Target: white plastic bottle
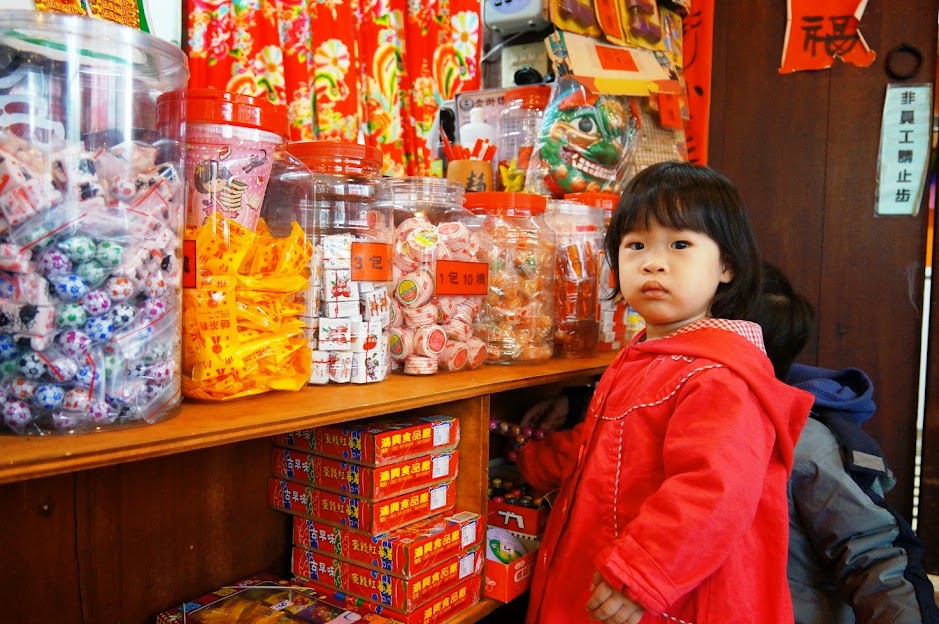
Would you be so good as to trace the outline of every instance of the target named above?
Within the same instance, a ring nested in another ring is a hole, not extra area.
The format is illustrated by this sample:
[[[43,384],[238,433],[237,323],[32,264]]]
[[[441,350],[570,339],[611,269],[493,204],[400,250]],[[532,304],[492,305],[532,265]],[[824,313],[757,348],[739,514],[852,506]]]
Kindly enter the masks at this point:
[[[496,145],[496,132],[495,127],[486,122],[483,109],[475,106],[470,112],[470,122],[465,124],[460,127],[459,138],[460,144],[471,153],[478,139],[483,139],[487,141],[492,145]]]

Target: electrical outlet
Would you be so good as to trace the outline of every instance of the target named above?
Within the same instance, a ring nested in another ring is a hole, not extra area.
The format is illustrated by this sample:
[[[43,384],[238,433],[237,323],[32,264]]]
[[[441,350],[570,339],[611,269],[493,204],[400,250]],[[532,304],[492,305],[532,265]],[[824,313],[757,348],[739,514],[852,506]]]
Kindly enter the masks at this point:
[[[543,76],[548,72],[548,59],[543,40],[530,43],[510,45],[503,48],[501,58],[501,84],[503,88],[515,86],[514,79],[515,72],[522,67],[529,66],[536,70]]]

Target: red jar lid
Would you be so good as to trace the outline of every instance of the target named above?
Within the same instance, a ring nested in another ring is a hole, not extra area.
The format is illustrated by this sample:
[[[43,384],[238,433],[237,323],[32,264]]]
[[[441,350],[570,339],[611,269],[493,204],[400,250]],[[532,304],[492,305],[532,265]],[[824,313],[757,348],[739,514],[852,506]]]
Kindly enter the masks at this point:
[[[518,99],[525,108],[538,109],[542,110],[546,108],[549,100],[551,87],[547,85],[526,85],[508,89],[504,95],[504,102],[507,104]]]
[[[615,210],[620,198],[620,194],[605,192],[581,192],[579,193],[570,193],[564,195],[564,199],[599,208],[602,208],[608,212]]]
[[[464,194],[464,207],[475,213],[483,212],[489,214],[505,214],[511,216],[524,216],[539,215],[545,212],[547,202],[545,197],[537,194],[516,192],[474,192]]]
[[[280,111],[274,104],[263,98],[222,91],[212,88],[189,89],[185,93],[186,119],[188,123],[200,123],[230,125],[257,129],[275,133],[285,138],[289,136],[289,123],[286,114]],[[163,95],[158,100],[158,107],[167,107],[167,111],[180,106],[179,99],[183,96],[183,92],[175,91]]]
[[[298,141],[288,143],[287,148],[288,152],[303,162],[313,173],[322,173],[367,176],[379,176],[382,167],[383,157],[381,150],[375,147],[354,143],[338,141]]]

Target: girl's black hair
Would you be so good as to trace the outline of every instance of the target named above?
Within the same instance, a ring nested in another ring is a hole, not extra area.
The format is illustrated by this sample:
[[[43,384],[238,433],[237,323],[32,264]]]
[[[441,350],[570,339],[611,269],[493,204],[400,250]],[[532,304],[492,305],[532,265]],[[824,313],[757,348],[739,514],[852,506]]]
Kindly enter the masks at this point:
[[[644,169],[628,183],[613,214],[605,239],[605,248],[615,279],[615,286],[611,299],[621,295],[619,283],[619,249],[623,236],[637,229],[648,229],[653,222],[669,228],[689,230],[705,234],[717,243],[725,266],[733,271],[732,281],[719,285],[710,309],[710,316],[728,319],[745,319],[760,291],[761,275],[761,260],[745,207],[733,183],[726,177],[706,167],[679,162],[661,162]]]
[[[787,276],[776,266],[764,260],[762,267],[763,277],[761,293],[750,312],[748,319],[761,325],[767,355],[773,364],[776,377],[785,382],[792,364],[808,342],[815,315],[812,305],[805,297],[795,291]]]

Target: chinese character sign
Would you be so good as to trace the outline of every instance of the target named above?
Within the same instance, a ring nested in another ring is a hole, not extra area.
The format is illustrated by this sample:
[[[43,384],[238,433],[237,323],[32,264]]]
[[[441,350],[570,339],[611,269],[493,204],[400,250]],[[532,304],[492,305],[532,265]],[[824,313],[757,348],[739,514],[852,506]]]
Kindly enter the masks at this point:
[[[879,178],[877,194],[877,215],[915,215],[918,211],[925,183],[930,143],[931,101],[931,84],[904,85],[892,84],[887,86],[882,122],[879,161]]]
[[[870,67],[877,55],[870,49],[859,30],[858,26],[867,4],[867,0],[788,0],[788,15],[782,62],[779,73],[791,73],[796,71],[828,69],[836,58],[860,67]]]

